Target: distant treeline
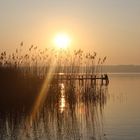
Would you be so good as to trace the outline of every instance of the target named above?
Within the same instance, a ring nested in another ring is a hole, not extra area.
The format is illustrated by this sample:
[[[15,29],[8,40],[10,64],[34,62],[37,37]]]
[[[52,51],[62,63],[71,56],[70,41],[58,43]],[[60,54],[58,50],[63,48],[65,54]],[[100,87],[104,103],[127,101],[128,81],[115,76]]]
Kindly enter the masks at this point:
[[[109,73],[140,73],[140,65],[104,65],[102,70],[104,71],[102,72]]]

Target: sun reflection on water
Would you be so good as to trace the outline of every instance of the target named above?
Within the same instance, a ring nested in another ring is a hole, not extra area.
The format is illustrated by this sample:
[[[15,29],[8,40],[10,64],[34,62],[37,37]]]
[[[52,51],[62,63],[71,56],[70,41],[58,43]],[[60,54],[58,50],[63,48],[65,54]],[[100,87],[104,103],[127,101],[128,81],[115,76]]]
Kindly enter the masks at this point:
[[[61,90],[60,88],[60,96],[59,105],[60,113],[63,113],[65,109],[66,105],[65,92],[65,87],[63,83],[61,83],[60,86]]]

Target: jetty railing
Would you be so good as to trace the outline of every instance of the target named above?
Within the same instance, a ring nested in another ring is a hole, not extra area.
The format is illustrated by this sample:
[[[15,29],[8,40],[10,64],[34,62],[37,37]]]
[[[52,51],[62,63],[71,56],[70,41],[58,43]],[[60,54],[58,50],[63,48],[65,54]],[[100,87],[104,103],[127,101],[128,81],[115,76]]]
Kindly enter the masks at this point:
[[[109,78],[107,74],[102,74],[100,75],[96,74],[98,75],[94,74],[90,74],[76,73],[71,74],[70,72],[70,74],[66,73],[68,74],[64,73],[56,73],[58,74],[53,74],[52,76],[54,81],[71,81],[69,82],[74,81],[78,81],[80,82],[89,81],[92,83],[90,84],[95,84],[99,81],[100,84],[103,85],[108,85],[109,83]]]

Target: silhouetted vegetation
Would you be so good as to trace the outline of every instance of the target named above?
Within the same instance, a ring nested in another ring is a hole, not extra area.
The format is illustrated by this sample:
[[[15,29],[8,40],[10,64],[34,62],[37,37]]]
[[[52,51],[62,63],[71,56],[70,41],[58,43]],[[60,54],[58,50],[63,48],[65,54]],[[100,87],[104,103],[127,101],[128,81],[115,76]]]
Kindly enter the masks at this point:
[[[50,49],[41,50],[37,47],[32,45],[29,50],[24,53],[22,51],[24,45],[21,41],[20,47],[16,49],[15,53],[9,54],[2,52],[0,58],[0,139],[10,138],[11,139],[39,139],[44,137],[48,139],[85,139],[89,136],[89,139],[93,139],[97,138],[96,131],[94,127],[98,120],[98,112],[103,110],[102,108],[106,102],[106,86],[96,81],[96,83],[89,80],[79,80],[70,79],[72,80],[62,79],[57,77],[63,73],[67,75],[75,75],[81,73],[86,75],[90,74],[98,76],[102,74],[102,66],[107,58],[105,56],[102,60],[97,58],[97,54],[95,52],[91,53],[84,53],[81,49],[73,52],[71,52],[64,50],[54,50]],[[86,129],[90,129],[91,136],[88,134],[84,136],[85,132],[82,128]],[[82,126],[82,119],[79,118],[82,116],[87,126]],[[41,95],[41,91],[43,86],[47,86],[47,90],[43,90],[43,95]],[[43,100],[38,100],[41,102],[37,107],[38,101],[37,99],[42,96]],[[102,137],[103,135],[99,133],[99,137]],[[50,82],[45,83],[46,79]]]
[[[101,73],[102,71],[102,66],[105,62],[106,60],[106,56],[102,59],[97,57],[97,53],[95,52],[90,52],[90,53],[82,51],[81,49],[72,51],[60,49],[50,49],[46,48],[41,50],[36,46],[31,45],[31,46],[28,50],[24,50],[23,46],[24,48],[23,42],[21,42],[20,46],[14,53],[8,54],[7,55],[6,51],[2,52],[0,58],[0,67],[3,68],[12,68],[17,69],[27,74],[34,74],[40,76],[45,75],[51,67],[54,67],[54,73],[90,73],[94,74]]]

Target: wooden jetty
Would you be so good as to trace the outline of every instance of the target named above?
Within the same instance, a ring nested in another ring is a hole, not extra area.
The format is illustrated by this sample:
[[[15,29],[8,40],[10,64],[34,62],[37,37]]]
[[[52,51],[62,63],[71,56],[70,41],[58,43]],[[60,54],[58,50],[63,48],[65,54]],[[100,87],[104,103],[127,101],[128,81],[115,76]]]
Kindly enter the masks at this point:
[[[92,74],[74,74],[76,73],[70,74],[60,73],[58,74],[54,74],[53,79],[63,81],[63,80],[70,81],[76,80],[80,81],[84,81],[89,80],[92,82],[90,83],[97,83],[95,82],[100,81],[103,86],[103,84],[108,85],[109,83],[109,79],[107,74],[102,74],[98,75]]]

